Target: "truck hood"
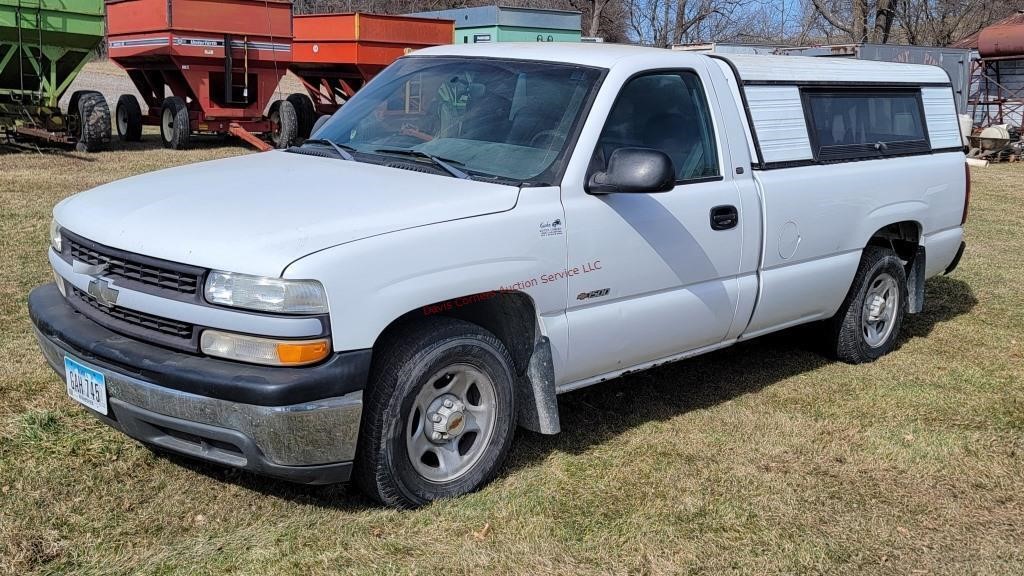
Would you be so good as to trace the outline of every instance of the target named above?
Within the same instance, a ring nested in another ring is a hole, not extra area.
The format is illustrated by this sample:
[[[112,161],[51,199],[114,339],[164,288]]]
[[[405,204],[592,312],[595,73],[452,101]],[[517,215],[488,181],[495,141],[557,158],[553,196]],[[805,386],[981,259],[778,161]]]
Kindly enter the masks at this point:
[[[66,229],[101,244],[149,256],[202,267],[276,277],[294,260],[327,247],[403,229],[509,210],[516,204],[519,188],[362,163],[281,152],[268,152],[189,165],[141,175],[110,183],[66,199],[53,210],[57,221]]]

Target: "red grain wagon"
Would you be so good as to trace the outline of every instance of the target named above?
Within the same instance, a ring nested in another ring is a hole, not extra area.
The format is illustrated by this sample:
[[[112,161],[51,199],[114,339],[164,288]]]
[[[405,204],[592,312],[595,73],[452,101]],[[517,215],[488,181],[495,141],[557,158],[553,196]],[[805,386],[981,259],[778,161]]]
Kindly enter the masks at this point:
[[[264,112],[291,60],[292,52],[292,0],[107,0],[108,52],[111,59],[125,69],[148,107],[143,111],[137,99],[131,95],[120,96],[115,113],[117,132],[124,141],[140,140],[143,125],[159,125],[163,145],[178,149],[187,147],[193,134],[234,134],[263,149],[270,148],[254,134],[268,137],[279,147],[289,146],[297,130],[297,116],[290,104],[277,101],[266,116]]]
[[[294,51],[290,69],[303,83],[309,94],[291,94],[288,99],[298,113],[300,136],[308,137],[318,116],[332,114],[349,98],[374,76],[397,59],[417,49],[452,43],[454,36],[454,21],[423,18],[359,13],[296,15],[293,20],[294,32]]]

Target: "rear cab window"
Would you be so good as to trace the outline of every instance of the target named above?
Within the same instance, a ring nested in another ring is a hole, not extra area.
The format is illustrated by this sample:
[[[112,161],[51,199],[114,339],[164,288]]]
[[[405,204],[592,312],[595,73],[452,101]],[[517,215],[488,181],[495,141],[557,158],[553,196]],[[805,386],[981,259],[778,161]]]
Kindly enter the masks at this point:
[[[894,90],[890,89],[820,89],[802,88],[802,99],[812,151],[815,159],[821,161],[868,159],[894,155],[926,153],[931,150],[925,120],[924,110],[919,89]]]

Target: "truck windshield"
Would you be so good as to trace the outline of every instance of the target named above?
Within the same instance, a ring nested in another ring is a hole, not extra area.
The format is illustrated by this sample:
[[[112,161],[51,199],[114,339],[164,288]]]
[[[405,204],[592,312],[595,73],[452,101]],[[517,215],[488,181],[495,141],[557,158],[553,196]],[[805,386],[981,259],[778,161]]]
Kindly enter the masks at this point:
[[[573,131],[601,75],[598,69],[562,64],[510,60],[439,57],[406,57],[392,64],[344,105],[315,136],[346,146],[355,153],[376,154],[415,161],[428,155],[441,159],[476,177],[488,177],[525,183],[550,182],[560,169]]]

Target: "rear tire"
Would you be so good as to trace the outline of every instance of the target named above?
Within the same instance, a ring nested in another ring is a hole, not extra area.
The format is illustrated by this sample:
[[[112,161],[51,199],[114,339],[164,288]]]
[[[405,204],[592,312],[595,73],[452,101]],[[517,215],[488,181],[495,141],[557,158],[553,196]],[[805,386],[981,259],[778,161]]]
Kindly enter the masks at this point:
[[[871,362],[890,352],[895,348],[907,309],[908,295],[905,267],[903,263],[892,250],[875,246],[867,246],[864,251],[850,291],[836,315],[827,323],[828,343],[828,352],[838,360],[852,364]]]
[[[111,137],[111,127],[110,110],[104,97],[99,92],[86,92],[79,95],[77,102],[79,118],[79,135],[76,150],[83,152],[95,152],[105,149],[109,144]]]
[[[291,103],[295,110],[297,117],[298,124],[297,135],[302,138],[309,138],[315,120],[317,115],[313,102],[308,95],[300,93],[294,93],[287,96],[287,101]]]
[[[363,491],[385,504],[404,508],[420,506],[437,499],[455,497],[477,490],[491,480],[501,467],[513,439],[516,424],[514,398],[514,375],[511,358],[505,346],[490,332],[474,324],[452,318],[438,318],[413,324],[400,337],[382,345],[374,353],[375,360],[370,388],[366,392],[354,478]]]
[[[161,141],[164,147],[179,150],[189,148],[191,132],[189,112],[186,103],[181,97],[172,96],[164,99],[161,108],[161,121],[160,125]]]
[[[287,100],[278,100],[271,104],[269,112],[269,117],[272,124],[271,140],[275,147],[279,149],[284,149],[290,147],[296,142],[298,134],[298,119],[294,106]]]
[[[115,110],[116,126],[119,138],[123,142],[137,142],[141,140],[142,130],[142,114],[140,105],[136,97],[130,94],[124,94],[119,97]]]

